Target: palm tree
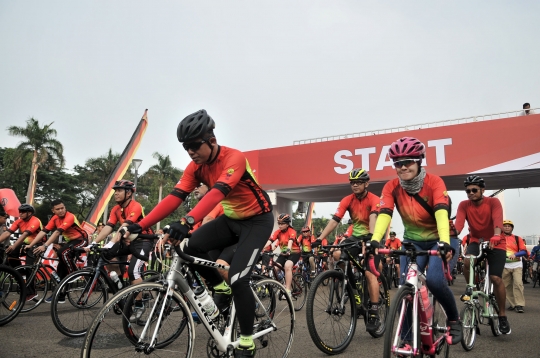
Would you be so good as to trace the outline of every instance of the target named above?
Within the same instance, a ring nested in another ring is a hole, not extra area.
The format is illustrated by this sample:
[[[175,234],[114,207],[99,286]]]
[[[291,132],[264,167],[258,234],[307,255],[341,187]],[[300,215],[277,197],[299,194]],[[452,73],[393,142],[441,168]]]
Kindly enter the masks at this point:
[[[65,159],[63,155],[63,147],[61,143],[53,137],[57,137],[57,131],[51,127],[54,122],[40,127],[38,119],[30,118],[27,122],[26,127],[22,127],[12,126],[8,127],[8,133],[12,136],[25,137],[24,141],[18,144],[16,151],[21,162],[25,158],[31,155],[32,157],[30,177],[26,197],[26,203],[33,204],[37,173],[38,168],[47,162],[49,169],[62,168],[65,163]]]
[[[158,163],[149,168],[147,173],[151,175],[155,178],[156,182],[159,186],[159,191],[158,202],[162,201],[162,193],[163,187],[167,182],[172,181],[177,181],[181,174],[181,170],[175,167],[173,167],[169,155],[163,155],[155,151],[152,156],[157,159]],[[157,226],[158,231],[161,225],[158,221]]]

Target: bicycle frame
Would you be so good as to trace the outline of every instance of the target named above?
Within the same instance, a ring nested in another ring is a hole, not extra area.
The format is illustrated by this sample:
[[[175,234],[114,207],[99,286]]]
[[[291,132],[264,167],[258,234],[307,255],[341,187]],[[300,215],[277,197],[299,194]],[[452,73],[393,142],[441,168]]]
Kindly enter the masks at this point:
[[[470,290],[470,300],[464,303],[467,304],[475,304],[473,303],[478,302],[477,306],[481,306],[481,312],[479,312],[483,318],[492,318],[493,316],[489,309],[489,302],[490,300],[489,293],[492,289],[492,284],[489,277],[489,265],[486,259],[485,262],[486,272],[485,276],[483,290],[474,290],[475,285],[474,280],[474,269],[477,263],[476,260],[483,257],[487,244],[488,243],[481,243],[479,246],[479,255],[475,256],[473,255],[467,255],[463,257],[469,258],[470,271],[469,272],[469,282],[467,286],[467,290]],[[476,318],[476,310],[473,310],[473,323]]]
[[[232,341],[232,335],[234,322],[233,319],[236,314],[234,300],[226,324],[225,329],[222,335],[217,327],[204,310],[201,303],[194,293],[190,285],[185,276],[188,275],[189,269],[186,264],[190,262],[196,265],[200,265],[218,268],[224,270],[229,270],[229,266],[220,265],[214,262],[193,257],[193,261],[184,259],[174,252],[170,269],[166,279],[167,285],[167,299],[163,301],[159,309],[157,304],[153,306],[151,311],[150,316],[154,315],[156,308],[160,310],[156,325],[156,330],[152,333],[148,332],[151,322],[147,322],[139,338],[139,342],[143,342],[147,335],[152,334],[151,344],[155,345],[157,341],[157,335],[167,303],[172,299],[173,291],[177,290],[186,298],[190,305],[202,319],[202,323],[215,341],[216,346],[221,352],[226,352],[238,347],[240,340]],[[269,333],[276,329],[275,324],[271,327],[252,334],[254,339]],[[254,295],[255,299],[258,304],[263,305],[255,294]]]

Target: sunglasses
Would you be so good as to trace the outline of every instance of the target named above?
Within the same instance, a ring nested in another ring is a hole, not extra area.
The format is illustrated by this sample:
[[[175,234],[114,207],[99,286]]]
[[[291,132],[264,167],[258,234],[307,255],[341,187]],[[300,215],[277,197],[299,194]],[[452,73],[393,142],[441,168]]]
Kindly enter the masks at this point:
[[[410,166],[414,163],[419,163],[420,161],[421,160],[409,159],[404,159],[406,160],[402,160],[393,162],[394,167],[399,169],[400,168],[404,166],[408,167]]]
[[[194,152],[199,150],[202,145],[208,141],[209,140],[202,140],[199,142],[194,142],[184,143],[182,144],[183,148],[187,151],[190,150]]]
[[[350,181],[350,185],[353,186],[358,185],[362,185],[366,183],[367,182],[363,181],[357,180],[359,181]]]
[[[465,190],[467,194],[473,193],[477,193],[479,190],[476,188],[472,188],[474,189],[467,189]]]
[[[278,225],[289,225],[285,222],[278,222]]]

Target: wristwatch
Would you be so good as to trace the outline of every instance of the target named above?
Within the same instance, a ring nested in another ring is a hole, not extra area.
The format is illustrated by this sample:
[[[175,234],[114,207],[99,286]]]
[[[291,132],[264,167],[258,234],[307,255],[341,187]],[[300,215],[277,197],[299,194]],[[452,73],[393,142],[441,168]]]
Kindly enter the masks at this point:
[[[186,223],[190,226],[191,226],[192,228],[195,223],[195,219],[191,216],[187,216],[184,218]]]

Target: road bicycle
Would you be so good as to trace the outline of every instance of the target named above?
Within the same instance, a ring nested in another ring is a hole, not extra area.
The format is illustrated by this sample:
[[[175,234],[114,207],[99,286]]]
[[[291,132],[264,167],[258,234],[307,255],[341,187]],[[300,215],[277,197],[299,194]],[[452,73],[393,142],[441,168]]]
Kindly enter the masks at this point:
[[[91,259],[89,266],[82,270],[76,271],[66,276],[58,285],[52,296],[51,307],[51,318],[58,331],[69,337],[80,337],[85,335],[87,330],[96,314],[106,303],[110,294],[115,295],[120,289],[110,276],[105,265],[128,265],[130,261],[110,261],[103,256],[108,249],[91,246],[91,251],[88,255]],[[142,275],[144,281],[157,281],[161,276],[157,271],[145,270]],[[114,308],[115,313],[120,314],[123,308],[123,301]],[[84,252],[84,248],[77,248],[75,252]],[[120,279],[122,286],[126,286],[126,282]]]
[[[379,249],[379,254],[387,254],[394,257],[407,256],[410,260],[407,270],[405,284],[401,286],[392,301],[386,323],[387,329],[384,336],[384,347],[383,358],[400,357],[434,357],[438,356],[449,357],[451,339],[445,312],[440,304],[428,290],[424,273],[419,271],[417,261],[417,256],[439,256],[439,250],[417,250],[413,244],[404,242],[401,250]],[[444,259],[442,252],[444,269],[446,280],[451,276],[448,266]]]
[[[348,347],[355,333],[358,317],[362,315],[366,324],[369,298],[368,284],[365,274],[368,265],[362,254],[355,256],[350,253],[353,248],[360,249],[362,240],[354,242],[343,242],[338,245],[323,246],[323,250],[327,251],[332,248],[337,248],[341,250],[341,257],[334,270],[329,270],[318,275],[312,284],[307,299],[306,314],[308,329],[312,340],[319,350],[327,354],[340,354]],[[385,331],[385,321],[389,304],[389,288],[383,275],[378,278],[379,284],[378,311],[381,324],[376,331],[369,331],[370,335],[376,338],[381,337]],[[377,272],[371,259],[371,272]],[[328,286],[323,285],[328,280]]]
[[[400,273],[397,266],[394,258],[390,258],[390,263],[386,263],[386,268],[385,266],[386,272],[386,280],[388,284],[388,285],[390,289],[392,285],[392,283],[396,289],[399,285]]]
[[[8,266],[4,265],[0,265],[0,327],[12,321],[20,312],[25,302],[26,294],[26,288],[24,280],[18,271]]]
[[[116,295],[99,311],[88,330],[83,342],[81,357],[131,357],[135,354],[162,356],[166,354],[184,357],[192,357],[195,340],[195,330],[191,310],[193,309],[210,335],[207,345],[207,353],[209,357],[231,357],[239,342],[239,327],[236,316],[237,312],[233,299],[229,308],[212,320],[192,288],[195,281],[187,263],[202,265],[226,270],[230,267],[187,255],[176,245],[172,263],[165,281],[154,283],[144,283],[125,288]],[[256,305],[253,337],[257,350],[257,357],[287,357],[293,342],[295,319],[293,303],[284,286],[275,280],[266,278],[250,282]],[[139,294],[143,294],[146,310],[137,323],[130,323],[129,318],[132,307],[126,304],[121,315],[113,314],[114,306],[123,301],[127,301]]]
[[[477,334],[480,334],[479,324],[485,323],[489,325],[494,336],[499,336],[500,334],[498,317],[499,309],[493,289],[493,286],[489,278],[489,266],[486,258],[486,252],[488,249],[488,242],[481,242],[479,246],[479,256],[469,255],[465,256],[469,258],[470,264],[469,284],[467,285],[465,294],[460,298],[464,302],[464,306],[461,312],[461,317],[463,324],[463,337],[461,344],[466,351],[473,350],[475,343]],[[485,277],[483,277],[483,285],[481,289],[477,289],[479,276],[474,273],[475,266],[480,266],[478,261],[475,265],[475,260],[483,260],[485,263]]]
[[[539,281],[540,277],[540,263],[537,264],[537,269],[532,271],[532,287],[535,288]],[[530,264],[533,265],[533,263]]]

